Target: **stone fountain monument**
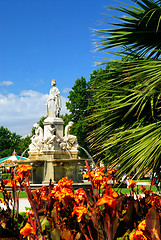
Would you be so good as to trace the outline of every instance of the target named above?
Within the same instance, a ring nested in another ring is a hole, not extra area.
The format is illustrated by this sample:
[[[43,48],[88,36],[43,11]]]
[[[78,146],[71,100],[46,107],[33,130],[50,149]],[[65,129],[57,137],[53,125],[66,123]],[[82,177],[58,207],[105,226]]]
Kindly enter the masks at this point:
[[[50,179],[54,182],[57,182],[61,177],[67,176],[75,182],[81,182],[81,174],[79,175],[79,171],[80,167],[84,165],[84,159],[80,159],[78,156],[78,150],[77,137],[70,134],[70,129],[74,122],[69,122],[64,131],[64,122],[60,117],[61,103],[61,99],[59,90],[56,86],[56,81],[53,79],[51,83],[52,87],[49,93],[48,99],[46,104],[47,114],[47,118],[43,121],[44,127],[44,131],[36,122],[33,126],[35,129],[35,135],[31,138],[32,141],[29,147],[29,157],[27,162],[32,165],[32,170],[31,183],[49,183]]]

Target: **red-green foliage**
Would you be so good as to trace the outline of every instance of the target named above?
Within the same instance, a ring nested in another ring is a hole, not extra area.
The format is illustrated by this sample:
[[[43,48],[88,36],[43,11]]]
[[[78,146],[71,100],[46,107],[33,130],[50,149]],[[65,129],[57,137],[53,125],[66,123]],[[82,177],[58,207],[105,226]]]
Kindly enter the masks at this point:
[[[131,189],[131,195],[122,194],[118,194],[109,183],[109,180],[113,182],[116,171],[115,169],[108,169],[108,177],[105,176],[103,168],[90,171],[86,161],[87,173],[83,176],[91,182],[91,189],[86,190],[80,189],[74,190],[72,187],[73,182],[66,177],[59,180],[58,184],[50,183],[48,187],[44,186],[31,192],[31,189],[29,184],[30,166],[19,166],[16,176],[13,172],[10,180],[3,180],[1,186],[1,191],[5,198],[0,200],[6,204],[6,210],[0,210],[0,229],[1,227],[0,238],[4,237],[2,233],[14,236],[18,239],[49,239],[82,240],[127,239],[146,239],[160,239],[161,207],[161,197],[155,194],[151,191],[147,191],[144,187],[141,187],[142,194],[138,195],[134,190],[135,182],[130,179],[129,186]],[[22,218],[18,212],[18,194],[22,186],[24,186],[28,196],[28,199],[31,205],[31,209],[26,212],[27,218]],[[13,200],[5,188],[6,184],[11,186],[13,191]],[[13,212],[11,212],[9,203],[12,203],[13,208]],[[7,224],[11,220],[10,226]]]

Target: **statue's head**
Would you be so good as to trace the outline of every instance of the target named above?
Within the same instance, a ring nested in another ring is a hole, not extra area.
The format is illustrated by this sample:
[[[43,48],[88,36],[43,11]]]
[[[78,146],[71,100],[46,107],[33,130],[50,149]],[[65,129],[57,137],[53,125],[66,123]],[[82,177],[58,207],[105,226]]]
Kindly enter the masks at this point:
[[[69,126],[73,126],[74,122],[71,121],[67,124],[69,124]]]
[[[39,127],[39,124],[37,123],[36,122],[33,126],[35,129]]]
[[[51,85],[54,86],[56,85],[56,81],[54,80],[52,80]]]

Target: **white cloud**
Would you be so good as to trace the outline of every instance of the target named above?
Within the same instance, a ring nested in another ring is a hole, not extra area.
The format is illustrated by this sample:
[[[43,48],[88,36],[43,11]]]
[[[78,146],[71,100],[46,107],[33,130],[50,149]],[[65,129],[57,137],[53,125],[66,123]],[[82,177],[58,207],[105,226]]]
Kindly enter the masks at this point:
[[[65,93],[66,93],[72,90],[71,88],[64,88],[62,92]]]
[[[9,86],[13,84],[13,82],[11,81],[1,81],[0,84],[0,86]]]
[[[5,96],[1,94],[0,95],[0,126],[3,126],[8,128],[11,132],[15,132],[20,135],[24,136],[30,133],[33,125],[35,122],[39,121],[42,116],[46,116],[46,109],[45,104],[47,100],[48,96],[48,94],[42,94],[42,93],[30,90],[24,90],[18,95],[11,93]],[[65,104],[67,100],[65,97],[61,97],[62,103],[61,115],[62,114],[64,114],[68,112],[66,108]]]

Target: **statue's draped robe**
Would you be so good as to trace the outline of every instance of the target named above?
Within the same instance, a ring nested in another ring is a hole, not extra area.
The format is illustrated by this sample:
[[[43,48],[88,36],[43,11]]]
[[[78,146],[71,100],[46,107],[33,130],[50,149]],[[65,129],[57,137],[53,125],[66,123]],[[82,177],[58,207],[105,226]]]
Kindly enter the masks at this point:
[[[61,102],[60,93],[57,87],[55,87],[55,86],[51,88],[49,93],[49,97],[47,103],[47,113],[48,117],[52,118],[59,117],[59,115],[61,107]]]

